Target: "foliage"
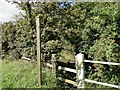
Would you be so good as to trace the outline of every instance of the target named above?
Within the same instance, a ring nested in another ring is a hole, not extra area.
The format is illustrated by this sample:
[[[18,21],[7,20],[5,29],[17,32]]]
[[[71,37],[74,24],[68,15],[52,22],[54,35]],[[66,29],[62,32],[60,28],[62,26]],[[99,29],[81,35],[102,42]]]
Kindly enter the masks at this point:
[[[35,60],[36,50],[36,36],[35,23],[35,19],[36,15],[40,14],[41,30],[41,35],[42,49],[44,52],[48,52],[50,53],[54,52],[59,53],[64,50],[76,54],[82,51],[83,52],[87,54],[91,57],[93,56],[95,60],[99,60],[98,59],[102,60],[107,59],[108,61],[111,57],[112,58],[111,62],[117,59],[118,62],[119,56],[119,28],[119,24],[118,20],[119,20],[118,8],[118,4],[116,3],[77,3],[72,5],[68,3],[64,3],[62,7],[61,5],[60,7],[61,3],[41,3],[25,2],[27,3],[22,2],[21,4],[17,3],[22,10],[24,10],[25,14],[21,14],[15,17],[17,21],[13,24],[11,22],[3,24],[3,36],[2,40],[3,50],[6,49],[4,52],[6,52],[12,49],[16,49],[17,52],[22,56],[22,55],[30,57]],[[99,55],[98,51],[103,52],[100,48],[102,47],[97,45],[103,44],[104,47],[106,51],[107,50],[99,59],[96,55],[97,54]],[[6,47],[4,47],[8,45],[10,46]],[[104,58],[102,59],[102,57],[106,57]],[[6,45],[3,44],[6,43]],[[65,47],[68,46],[67,48]]]
[[[17,52],[14,40],[16,39],[15,34],[16,36],[15,24],[11,22],[7,22],[1,25],[1,36],[2,50],[1,54],[4,55],[4,58],[6,54],[7,55],[17,58],[19,58],[19,55],[20,57],[18,50]]]

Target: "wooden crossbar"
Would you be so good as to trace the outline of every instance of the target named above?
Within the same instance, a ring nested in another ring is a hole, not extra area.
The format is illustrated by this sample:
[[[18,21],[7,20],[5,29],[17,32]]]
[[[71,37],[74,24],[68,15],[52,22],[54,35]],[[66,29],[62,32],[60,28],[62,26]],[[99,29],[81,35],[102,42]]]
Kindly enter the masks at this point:
[[[93,83],[102,85],[112,87],[116,88],[120,88],[120,86],[111,84],[101,82],[93,81],[95,80],[84,79],[85,82]]]
[[[47,67],[51,67],[52,69],[52,64],[48,63],[44,63]]]
[[[84,60],[84,62],[95,63],[101,64],[114,65],[118,65],[119,67],[120,63],[109,62],[97,61],[88,60]]]
[[[69,68],[60,66],[58,66],[59,71],[60,70],[63,70],[71,72],[76,73],[76,70],[74,69]]]
[[[65,79],[65,82],[71,84],[75,86],[77,86],[77,83],[74,81],[67,79]]]

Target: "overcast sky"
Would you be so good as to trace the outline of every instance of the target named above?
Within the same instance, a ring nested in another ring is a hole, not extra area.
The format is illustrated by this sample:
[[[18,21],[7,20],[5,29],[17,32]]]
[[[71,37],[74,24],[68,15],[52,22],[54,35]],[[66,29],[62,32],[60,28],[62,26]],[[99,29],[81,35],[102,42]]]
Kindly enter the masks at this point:
[[[4,22],[12,21],[15,20],[11,17],[15,17],[13,16],[17,14],[21,11],[20,10],[16,8],[16,6],[10,3],[9,3],[5,0],[0,0],[0,23],[1,21]]]

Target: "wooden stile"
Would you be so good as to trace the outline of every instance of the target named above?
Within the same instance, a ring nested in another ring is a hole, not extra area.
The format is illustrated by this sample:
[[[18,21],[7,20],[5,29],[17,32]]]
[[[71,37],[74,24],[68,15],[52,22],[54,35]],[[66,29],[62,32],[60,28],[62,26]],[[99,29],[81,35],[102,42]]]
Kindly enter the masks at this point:
[[[69,68],[60,66],[56,67],[56,61],[55,54],[52,55],[52,61],[51,59],[52,64],[46,63],[45,65],[52,68],[52,71],[53,75],[57,76],[56,75],[56,70],[58,69],[59,70],[63,70],[68,71],[74,73],[76,73],[76,80],[77,82],[67,79],[64,79],[65,82],[71,84],[75,86],[77,86],[77,88],[85,88],[85,82],[91,83],[98,84],[111,87],[115,88],[119,88],[120,90],[120,86],[106,83],[102,82],[95,81],[93,80],[85,79],[84,76],[84,64],[82,64],[86,62],[91,63],[97,63],[101,64],[114,65],[118,65],[119,67],[120,63],[108,62],[96,61],[88,60],[84,60],[84,54],[80,53],[75,56],[76,60],[76,70],[74,69]]]

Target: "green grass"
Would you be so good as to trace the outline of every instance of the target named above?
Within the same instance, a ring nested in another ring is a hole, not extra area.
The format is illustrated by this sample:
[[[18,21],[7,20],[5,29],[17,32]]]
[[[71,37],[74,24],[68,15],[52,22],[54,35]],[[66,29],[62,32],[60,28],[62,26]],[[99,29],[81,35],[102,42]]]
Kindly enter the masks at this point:
[[[3,60],[2,63],[2,88],[41,88],[39,87],[46,88],[51,88],[56,86],[56,81],[55,77],[52,76],[51,71],[47,69],[43,69],[42,72],[42,86],[40,86],[38,85],[37,76],[37,65],[35,63],[27,62],[23,62],[19,60],[13,60],[15,61],[7,60]]]

